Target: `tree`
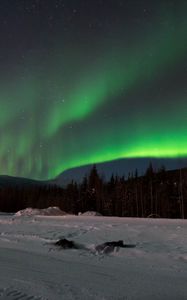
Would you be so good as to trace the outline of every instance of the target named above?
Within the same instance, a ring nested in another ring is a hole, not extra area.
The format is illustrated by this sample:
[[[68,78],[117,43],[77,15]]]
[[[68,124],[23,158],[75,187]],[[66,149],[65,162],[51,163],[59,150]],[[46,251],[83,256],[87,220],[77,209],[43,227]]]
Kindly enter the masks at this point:
[[[88,178],[88,198],[89,206],[91,210],[95,210],[101,213],[102,213],[103,207],[103,184],[102,180],[99,175],[97,170],[96,165],[93,165]]]

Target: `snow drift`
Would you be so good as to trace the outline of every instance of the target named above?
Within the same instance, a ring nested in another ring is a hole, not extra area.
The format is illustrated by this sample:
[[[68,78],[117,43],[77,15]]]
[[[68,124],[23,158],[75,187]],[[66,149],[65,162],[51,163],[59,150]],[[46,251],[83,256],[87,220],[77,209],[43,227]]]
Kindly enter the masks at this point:
[[[101,214],[95,211],[87,211],[81,214],[78,215],[85,216],[103,216]]]
[[[17,216],[32,216],[36,215],[51,216],[62,216],[67,214],[63,211],[59,209],[61,208],[57,207],[49,207],[44,209],[28,208],[19,211],[14,215]]]

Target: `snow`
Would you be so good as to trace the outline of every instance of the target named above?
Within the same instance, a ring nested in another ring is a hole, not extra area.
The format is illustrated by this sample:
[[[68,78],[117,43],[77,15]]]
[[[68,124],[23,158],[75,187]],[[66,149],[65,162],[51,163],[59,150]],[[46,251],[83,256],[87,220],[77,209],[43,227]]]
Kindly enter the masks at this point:
[[[95,211],[87,211],[81,214],[79,212],[79,215],[86,216],[101,216],[101,214]]]
[[[17,216],[9,214],[0,216],[0,300],[70,300],[74,299],[81,300],[130,300],[141,299],[146,300],[150,299],[179,300],[187,299],[187,287],[186,283],[187,273],[187,220],[146,219],[82,216],[48,216],[24,215]],[[125,244],[137,245],[135,248],[118,248],[108,254],[96,252],[96,247],[105,242],[123,240]],[[80,249],[71,249],[63,250],[53,244],[62,237],[84,246]]]
[[[59,207],[49,207],[44,209],[28,208],[19,211],[14,215],[17,216],[27,216],[38,215],[42,215],[55,216],[66,215],[66,213],[58,208]]]

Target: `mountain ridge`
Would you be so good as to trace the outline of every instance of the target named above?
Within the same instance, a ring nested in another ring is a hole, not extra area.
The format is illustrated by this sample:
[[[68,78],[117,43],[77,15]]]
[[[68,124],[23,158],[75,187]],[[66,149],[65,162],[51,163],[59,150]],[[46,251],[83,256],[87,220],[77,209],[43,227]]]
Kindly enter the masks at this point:
[[[122,159],[101,163],[97,163],[95,164],[100,175],[104,179],[108,181],[112,174],[126,177],[130,174],[135,173],[136,169],[138,172],[138,176],[143,176],[150,163],[152,164],[154,169],[156,170],[164,166],[166,170],[173,170],[187,167],[187,158],[152,158],[142,158]],[[65,185],[72,181],[72,180],[80,183],[84,177],[88,175],[91,169],[94,164],[91,164],[83,166],[69,169],[63,172],[53,180],[58,185]]]
[[[144,175],[146,170],[150,163],[152,163],[154,169],[156,170],[164,166],[166,170],[175,170],[187,167],[187,158],[175,158],[171,159],[165,158],[161,159],[155,158],[134,158],[132,159],[122,159],[109,162],[95,164],[100,175],[104,180],[109,180],[112,174],[127,177],[128,175],[134,173],[137,169],[139,177],[140,176]],[[23,177],[19,177],[7,175],[0,175],[0,187],[9,186],[19,186],[48,185],[52,185],[65,186],[73,180],[79,183],[82,181],[85,176],[88,176],[93,164],[83,166],[69,169],[65,171],[60,174],[55,178],[50,180],[39,180]]]

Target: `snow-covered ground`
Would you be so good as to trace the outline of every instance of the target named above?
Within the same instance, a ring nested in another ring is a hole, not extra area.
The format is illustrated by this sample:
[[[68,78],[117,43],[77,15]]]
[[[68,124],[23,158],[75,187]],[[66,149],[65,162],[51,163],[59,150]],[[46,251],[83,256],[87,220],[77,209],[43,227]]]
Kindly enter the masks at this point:
[[[36,215],[55,216],[59,216],[66,215],[66,213],[58,208],[59,207],[49,207],[44,209],[31,208],[27,208],[19,211],[14,215],[17,216],[32,216]]]
[[[116,218],[85,216],[27,216],[1,215],[0,217],[0,300],[64,300],[116,299],[121,300],[139,299],[146,300],[150,299],[169,300],[187,300],[187,220],[172,220]],[[127,244],[136,244],[136,248],[121,248],[109,254],[98,254],[95,250],[96,246],[104,242],[122,240]],[[86,249],[74,250],[61,250],[52,244],[62,237],[83,245]]]

